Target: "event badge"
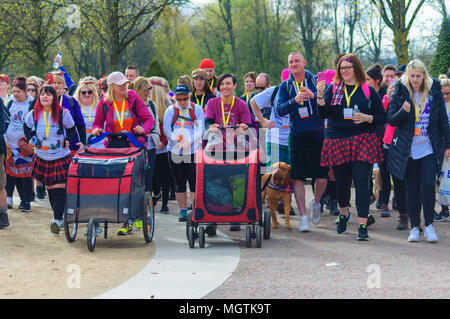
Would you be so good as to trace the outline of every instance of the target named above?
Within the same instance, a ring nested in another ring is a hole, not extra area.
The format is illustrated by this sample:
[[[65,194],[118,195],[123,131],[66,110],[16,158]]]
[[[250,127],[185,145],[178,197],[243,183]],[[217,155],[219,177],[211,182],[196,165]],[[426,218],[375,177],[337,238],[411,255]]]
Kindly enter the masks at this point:
[[[414,131],[414,135],[416,136],[420,136],[421,128],[420,127],[416,127]]]
[[[41,146],[41,150],[46,151],[48,151],[50,149],[51,143],[47,140],[43,140]]]
[[[344,108],[343,112],[344,114],[344,119],[353,119],[353,108]]]
[[[309,117],[309,115],[307,107],[301,107],[297,110],[299,110],[299,114],[301,118],[305,118]]]
[[[282,128],[287,128],[291,127],[288,125],[290,124],[289,121],[289,117],[282,117]]]

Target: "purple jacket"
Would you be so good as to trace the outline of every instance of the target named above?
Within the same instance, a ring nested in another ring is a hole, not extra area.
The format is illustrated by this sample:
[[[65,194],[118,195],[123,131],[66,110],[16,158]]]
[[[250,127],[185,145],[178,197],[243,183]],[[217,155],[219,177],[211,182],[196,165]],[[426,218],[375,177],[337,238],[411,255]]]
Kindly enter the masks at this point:
[[[128,103],[131,113],[133,120],[133,128],[139,125],[145,130],[146,135],[150,134],[151,131],[154,125],[154,120],[147,108],[146,104],[141,100],[137,93],[132,90],[128,90]],[[98,128],[102,129],[105,128],[103,132],[114,132],[114,107],[112,103],[103,99],[105,98],[103,96],[97,105],[95,117],[93,124],[93,129]],[[138,141],[143,144],[145,143],[145,139],[139,136]],[[105,119],[104,112],[107,108],[106,117]],[[128,133],[134,133],[133,131]]]

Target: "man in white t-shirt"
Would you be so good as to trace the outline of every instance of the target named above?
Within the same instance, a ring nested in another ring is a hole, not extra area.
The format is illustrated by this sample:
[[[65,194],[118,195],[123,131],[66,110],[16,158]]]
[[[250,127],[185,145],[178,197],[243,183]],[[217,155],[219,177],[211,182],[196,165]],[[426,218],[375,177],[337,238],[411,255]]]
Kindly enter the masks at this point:
[[[269,75],[262,73],[258,75],[256,82],[256,88],[259,93],[255,97],[251,99],[250,104],[255,115],[264,128],[266,128],[267,154],[267,167],[270,167],[272,163],[283,162],[290,164],[288,140],[290,130],[289,125],[289,114],[282,117],[277,114],[275,106],[278,98],[278,90],[279,86],[271,86]],[[270,119],[264,118],[261,111],[264,108],[271,108]]]

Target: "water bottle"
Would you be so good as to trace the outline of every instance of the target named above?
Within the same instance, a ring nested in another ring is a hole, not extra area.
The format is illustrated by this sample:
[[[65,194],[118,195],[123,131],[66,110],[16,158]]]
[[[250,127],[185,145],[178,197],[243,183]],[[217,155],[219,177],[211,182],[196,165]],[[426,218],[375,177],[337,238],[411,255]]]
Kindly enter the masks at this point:
[[[360,113],[360,111],[357,104],[356,106],[355,104],[354,109],[354,113]]]
[[[53,65],[54,70],[55,69],[59,69],[59,65],[58,60],[61,61],[62,57],[62,53],[60,51],[55,58]]]

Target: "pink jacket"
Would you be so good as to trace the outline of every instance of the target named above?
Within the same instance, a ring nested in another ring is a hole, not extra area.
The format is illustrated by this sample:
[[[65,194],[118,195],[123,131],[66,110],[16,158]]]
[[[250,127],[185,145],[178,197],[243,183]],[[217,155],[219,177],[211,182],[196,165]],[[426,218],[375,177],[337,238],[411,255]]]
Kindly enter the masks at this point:
[[[384,143],[390,145],[392,141],[395,130],[395,127],[390,126],[392,125],[387,124],[383,140]],[[383,98],[382,102],[386,112],[387,112],[387,108],[389,103],[389,100],[386,95]]]
[[[133,128],[139,125],[144,129],[147,135],[150,133],[154,125],[154,120],[149,111],[146,105],[137,94],[137,93],[132,90],[128,90],[128,102],[133,120]],[[113,132],[114,126],[114,107],[112,103],[104,100],[103,96],[97,105],[95,117],[93,124],[93,129],[98,128],[102,129],[105,128],[103,132]],[[145,143],[145,139],[139,136],[138,141],[143,144]],[[106,119],[104,115],[104,107],[107,108]]]

